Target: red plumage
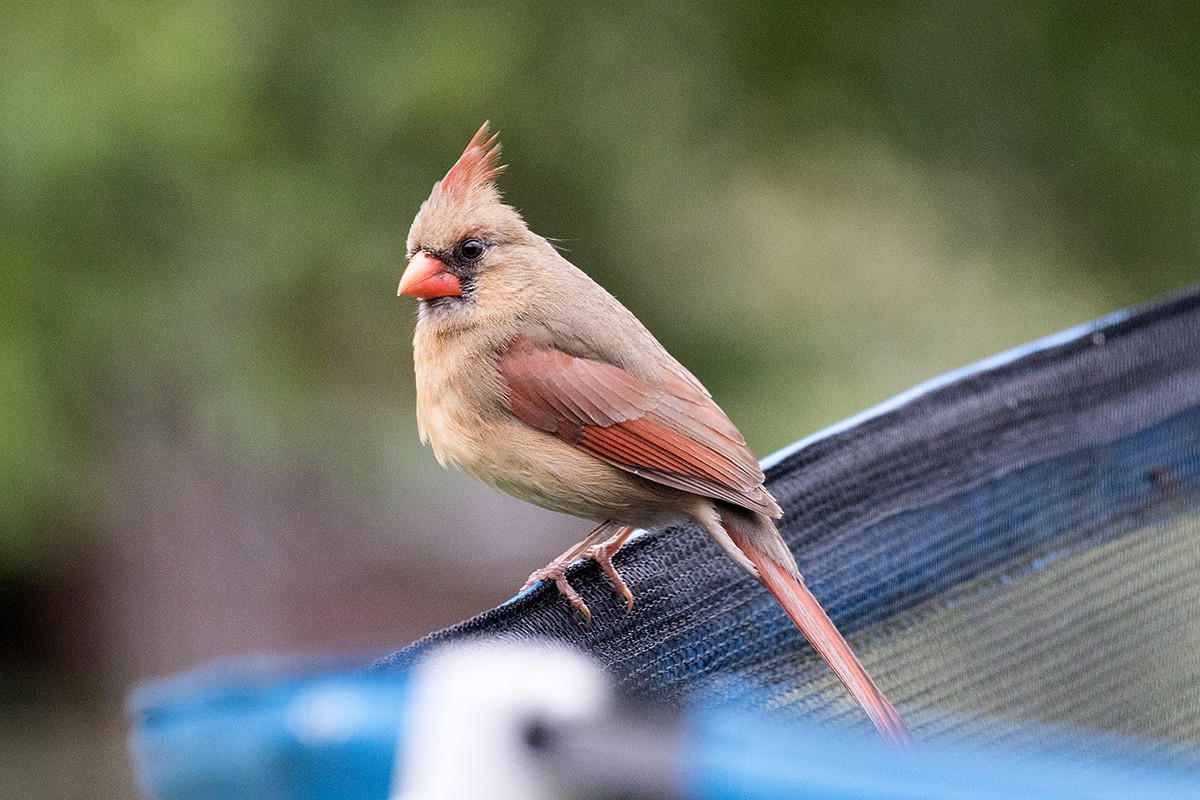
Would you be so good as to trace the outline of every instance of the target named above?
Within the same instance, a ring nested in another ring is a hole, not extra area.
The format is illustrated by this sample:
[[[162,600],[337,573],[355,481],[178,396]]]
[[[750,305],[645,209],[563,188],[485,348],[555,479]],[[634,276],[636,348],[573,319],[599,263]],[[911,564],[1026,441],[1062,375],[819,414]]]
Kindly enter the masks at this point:
[[[471,140],[457,161],[450,169],[439,184],[441,192],[451,195],[462,195],[474,189],[482,188],[492,183],[505,167],[499,163],[501,147],[498,141],[498,133],[488,137],[489,123],[485,121]]]

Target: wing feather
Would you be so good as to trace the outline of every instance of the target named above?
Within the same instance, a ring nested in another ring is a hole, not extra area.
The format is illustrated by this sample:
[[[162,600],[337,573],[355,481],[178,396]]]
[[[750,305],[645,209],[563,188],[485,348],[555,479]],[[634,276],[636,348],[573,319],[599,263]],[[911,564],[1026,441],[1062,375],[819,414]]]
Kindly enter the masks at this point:
[[[497,361],[506,388],[509,410],[523,422],[553,435],[617,467],[659,483],[724,501],[774,517],[780,516],[779,507],[763,486],[763,474],[737,429],[690,373],[668,371],[660,382],[650,383],[610,363],[576,356],[517,337]]]

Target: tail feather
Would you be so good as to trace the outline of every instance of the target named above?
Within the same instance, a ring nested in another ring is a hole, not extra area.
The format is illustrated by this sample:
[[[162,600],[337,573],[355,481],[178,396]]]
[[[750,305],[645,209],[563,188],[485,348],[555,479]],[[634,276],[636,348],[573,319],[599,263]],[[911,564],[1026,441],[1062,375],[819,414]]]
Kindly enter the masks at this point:
[[[874,682],[809,589],[805,585],[785,544],[770,520],[760,515],[750,524],[739,514],[722,513],[722,525],[732,541],[757,569],[759,579],[816,651],[830,667],[868,716],[880,734],[898,747],[907,748],[911,742],[909,733],[898,712]],[[781,557],[777,550],[784,547],[785,556]],[[770,538],[765,532],[769,526]]]

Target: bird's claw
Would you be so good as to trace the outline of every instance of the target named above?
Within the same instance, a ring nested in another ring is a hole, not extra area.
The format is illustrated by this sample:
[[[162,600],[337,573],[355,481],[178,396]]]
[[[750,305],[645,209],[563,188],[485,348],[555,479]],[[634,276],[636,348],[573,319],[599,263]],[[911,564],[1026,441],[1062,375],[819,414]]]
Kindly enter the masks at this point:
[[[594,546],[585,551],[584,557],[593,559],[608,578],[614,590],[619,594],[623,596],[626,602],[626,614],[632,613],[634,602],[632,593],[625,582],[617,571],[613,563],[613,557],[623,542],[615,542],[609,541]]]
[[[575,559],[560,558],[531,574],[520,591],[524,591],[543,581],[552,581],[561,595],[568,601],[573,608],[583,616],[586,627],[590,628],[592,615],[588,606],[566,577],[566,571]],[[577,558],[594,560],[609,580],[615,592],[625,598],[627,614],[632,612],[634,601],[632,593],[614,566],[613,557],[625,540],[623,536],[619,541],[615,538],[589,547],[578,554]]]
[[[573,608],[583,616],[586,627],[590,628],[592,615],[588,606],[567,579],[565,574],[568,564],[555,561],[531,574],[520,591],[525,591],[543,581],[552,581],[561,595],[567,600]]]

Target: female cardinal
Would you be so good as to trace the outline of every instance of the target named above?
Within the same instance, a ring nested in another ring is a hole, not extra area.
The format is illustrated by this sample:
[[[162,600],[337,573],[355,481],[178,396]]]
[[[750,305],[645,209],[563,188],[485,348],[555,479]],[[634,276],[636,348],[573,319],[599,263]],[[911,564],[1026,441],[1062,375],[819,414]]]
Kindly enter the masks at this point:
[[[863,708],[883,736],[903,745],[909,738],[899,714],[872,681],[802,579],[794,559],[772,521],[782,512],[763,484],[764,476],[740,434],[699,381],[669,354],[628,309],[566,259],[545,239],[531,232],[515,210],[502,202],[494,180],[502,170],[499,145],[485,123],[418,211],[407,238],[407,264],[397,291],[420,299],[414,346],[419,430],[442,464],[451,463],[494,487],[539,506],[602,522],[586,539],[531,576],[528,585],[550,579],[589,620],[587,607],[565,579],[565,569],[577,558],[594,558],[632,607],[632,596],[612,565],[612,556],[634,529],[694,521],[743,569],[762,582]]]

